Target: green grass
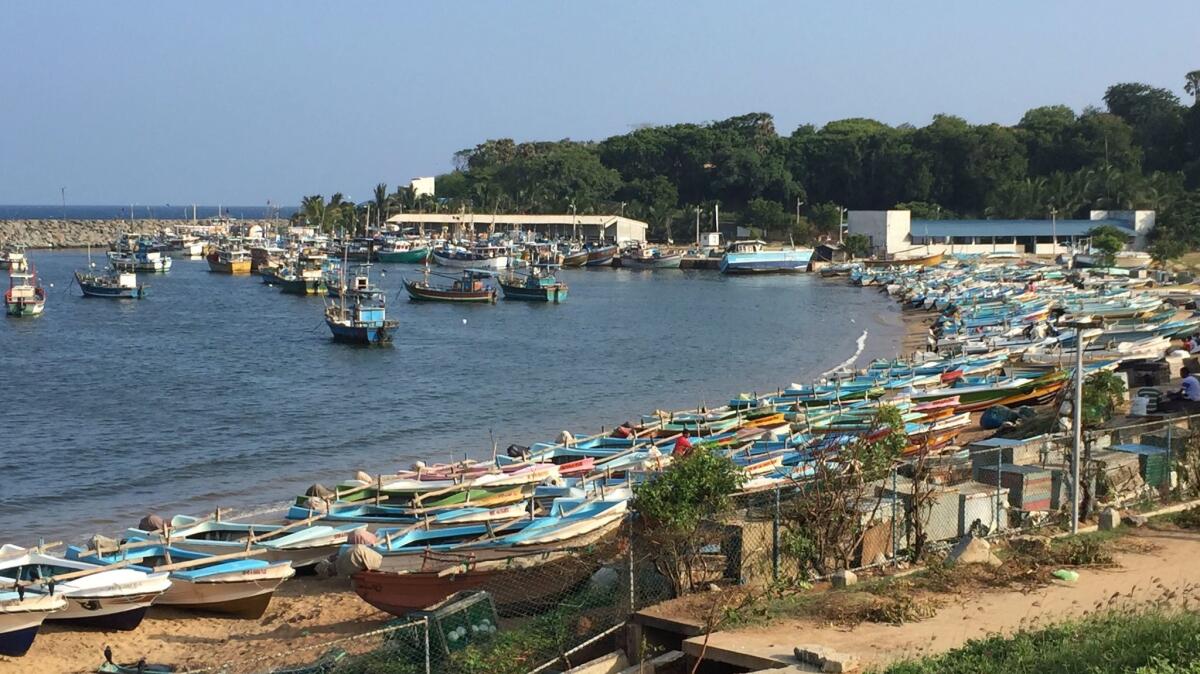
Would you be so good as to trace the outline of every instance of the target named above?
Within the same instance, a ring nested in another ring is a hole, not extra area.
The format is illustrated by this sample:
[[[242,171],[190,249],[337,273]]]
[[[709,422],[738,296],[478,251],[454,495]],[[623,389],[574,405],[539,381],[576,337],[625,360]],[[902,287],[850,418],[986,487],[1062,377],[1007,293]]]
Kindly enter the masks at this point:
[[[883,674],[1110,674],[1187,674],[1200,673],[1200,614],[1188,612],[1171,614],[1150,611],[1139,613],[1108,613],[1032,631],[1021,632],[1010,638],[995,636],[969,642],[963,647],[937,656],[895,664],[883,670]]]

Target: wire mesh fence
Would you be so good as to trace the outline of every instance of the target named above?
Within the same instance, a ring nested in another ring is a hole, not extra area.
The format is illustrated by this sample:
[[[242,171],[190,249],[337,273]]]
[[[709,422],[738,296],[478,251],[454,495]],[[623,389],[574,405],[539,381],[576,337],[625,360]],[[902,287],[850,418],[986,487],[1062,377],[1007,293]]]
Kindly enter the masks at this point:
[[[1200,415],[1126,425],[1084,433],[1075,485],[1071,436],[1053,433],[1027,439],[992,438],[969,443],[954,452],[914,453],[890,468],[873,473],[846,466],[738,496],[733,513],[681,538],[664,537],[633,513],[583,547],[530,554],[522,563],[441,565],[436,572],[411,574],[427,594],[408,597],[414,606],[404,617],[369,632],[198,671],[253,674],[272,672],[502,674],[564,670],[614,646],[618,631],[631,614],[650,605],[713,586],[784,584],[823,577],[836,570],[886,566],[917,559],[926,551],[948,546],[968,534],[995,536],[1034,531],[1049,525],[1068,527],[1072,503],[1078,498],[1080,516],[1086,521],[1107,507],[1137,509],[1196,497],[1200,490]]]

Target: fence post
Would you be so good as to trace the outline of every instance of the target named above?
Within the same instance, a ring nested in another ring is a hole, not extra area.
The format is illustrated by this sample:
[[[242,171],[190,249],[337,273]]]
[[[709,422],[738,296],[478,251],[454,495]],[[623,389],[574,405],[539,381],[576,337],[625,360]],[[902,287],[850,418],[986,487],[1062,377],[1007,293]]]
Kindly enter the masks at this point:
[[[777,485],[774,490],[774,508],[772,532],[772,578],[774,582],[778,582],[779,578],[780,546],[780,520],[781,514],[780,495],[780,491]]]
[[[1002,451],[999,447],[995,449],[996,460],[994,469],[996,482],[995,504],[991,529],[993,534],[999,533],[1001,518],[1001,512],[1004,512],[1004,506],[1002,503],[1002,473],[1001,469],[1002,461]]]
[[[1165,490],[1168,495],[1166,500],[1170,500],[1175,497],[1174,488],[1172,477],[1174,474],[1174,470],[1172,460],[1172,453],[1173,423],[1168,422],[1166,430],[1166,469],[1167,489]],[[1160,494],[1163,493],[1160,486]]]
[[[892,519],[891,517],[892,554],[893,565],[897,564],[899,560],[896,522],[897,516],[897,503],[898,499],[897,488],[897,467],[893,465],[891,469],[892,486],[891,501]]]
[[[635,561],[634,548],[634,541],[633,514],[629,512],[626,516],[628,522],[627,561],[628,566],[629,602],[629,612],[631,616],[636,610],[636,601],[635,580],[634,565]]]
[[[424,622],[425,626],[424,633],[424,645],[425,667],[425,674],[431,674],[430,634],[430,620],[428,616],[424,616]]]

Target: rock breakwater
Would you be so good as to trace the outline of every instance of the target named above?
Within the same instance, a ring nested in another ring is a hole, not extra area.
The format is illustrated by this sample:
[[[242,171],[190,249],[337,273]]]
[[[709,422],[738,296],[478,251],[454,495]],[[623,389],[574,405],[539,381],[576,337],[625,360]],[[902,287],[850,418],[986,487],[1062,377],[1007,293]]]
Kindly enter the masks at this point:
[[[19,245],[31,248],[57,248],[93,246],[109,246],[121,232],[157,233],[167,229],[187,228],[191,221],[160,219],[140,219],[132,224],[128,220],[16,219],[12,220],[0,220],[0,246]],[[243,224],[264,224],[268,221],[254,221],[238,221]]]

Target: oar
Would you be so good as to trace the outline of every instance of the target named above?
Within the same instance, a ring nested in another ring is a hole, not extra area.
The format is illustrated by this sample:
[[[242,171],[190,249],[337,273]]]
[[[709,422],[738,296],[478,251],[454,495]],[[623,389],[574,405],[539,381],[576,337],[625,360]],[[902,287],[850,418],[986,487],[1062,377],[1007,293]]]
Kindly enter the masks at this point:
[[[264,554],[266,551],[262,549],[251,549],[228,554],[209,556],[197,559],[174,563],[169,563],[165,565],[153,567],[154,572],[170,572],[202,566],[213,563],[245,558]]]
[[[27,587],[31,586],[46,585],[52,582],[57,583],[88,576],[107,571],[114,570],[126,567],[134,563],[134,560],[124,560],[119,562],[87,569],[83,569],[75,571],[37,579],[28,581],[18,581],[18,584]]]

